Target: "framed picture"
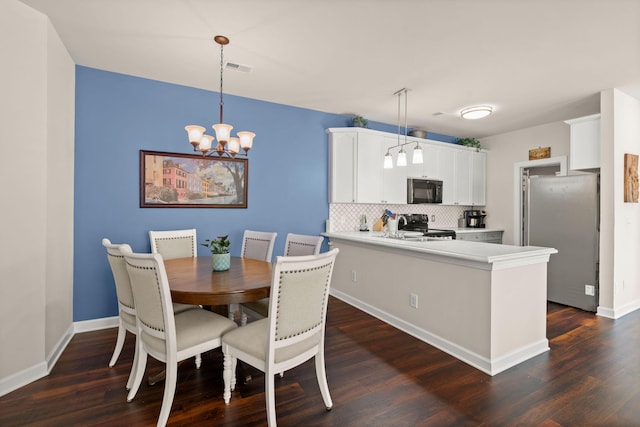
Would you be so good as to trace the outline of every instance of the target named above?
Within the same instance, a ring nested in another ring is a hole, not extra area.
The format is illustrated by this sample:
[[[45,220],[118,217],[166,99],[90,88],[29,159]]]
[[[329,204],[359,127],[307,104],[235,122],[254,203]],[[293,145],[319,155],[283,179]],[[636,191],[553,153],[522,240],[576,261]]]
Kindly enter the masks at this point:
[[[529,160],[537,160],[541,159],[550,158],[550,147],[539,147],[541,148],[533,149],[529,150]]]
[[[140,150],[140,208],[243,208],[247,208],[248,159],[242,159],[173,153]]]

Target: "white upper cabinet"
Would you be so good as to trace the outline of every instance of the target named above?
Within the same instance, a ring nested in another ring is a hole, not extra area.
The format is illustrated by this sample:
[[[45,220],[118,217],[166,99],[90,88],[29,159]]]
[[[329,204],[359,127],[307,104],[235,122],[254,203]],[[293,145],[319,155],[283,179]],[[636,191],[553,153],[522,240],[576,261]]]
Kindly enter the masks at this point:
[[[330,203],[356,203],[355,190],[355,180],[356,138],[356,133],[342,133],[329,133],[329,199]]]
[[[565,121],[570,127],[570,169],[575,170],[595,169],[600,167],[600,114]]]
[[[360,203],[383,203],[382,189],[383,181],[383,147],[384,137],[381,135],[363,132],[357,132],[357,138],[356,173],[356,201]]]
[[[472,205],[479,206],[484,206],[486,203],[486,161],[487,153],[481,151],[479,152],[472,152],[472,163],[471,180],[472,184],[471,193],[471,199]]]
[[[407,204],[407,177],[419,177],[443,181],[443,205],[484,205],[486,188],[486,152],[445,143],[408,137],[409,144],[404,147],[407,154],[407,167],[398,167],[395,163],[399,149],[395,148],[391,150],[394,160],[394,167],[390,169],[383,169],[384,156],[389,148],[398,146],[398,136],[390,133],[357,128],[333,128],[328,130],[330,145],[330,193],[329,197],[330,203],[372,203]],[[418,141],[423,151],[424,164],[412,164],[414,146]],[[404,137],[400,137],[400,144],[404,143]]]
[[[443,188],[442,205],[452,205],[457,204],[457,196],[455,163],[457,149],[446,147],[442,147],[438,152],[438,178],[443,181]]]

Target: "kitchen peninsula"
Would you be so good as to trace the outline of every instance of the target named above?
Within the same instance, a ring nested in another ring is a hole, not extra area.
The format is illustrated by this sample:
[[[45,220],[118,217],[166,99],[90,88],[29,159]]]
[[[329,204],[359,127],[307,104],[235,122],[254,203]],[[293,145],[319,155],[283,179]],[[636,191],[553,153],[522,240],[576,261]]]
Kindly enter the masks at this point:
[[[329,238],[331,246],[340,248],[340,254],[335,264],[332,282],[332,295],[450,354],[490,375],[494,375],[550,349],[546,335],[546,289],[547,263],[551,254],[558,253],[554,248],[526,247],[457,240],[407,240],[384,237],[378,232],[328,232],[322,234]]]

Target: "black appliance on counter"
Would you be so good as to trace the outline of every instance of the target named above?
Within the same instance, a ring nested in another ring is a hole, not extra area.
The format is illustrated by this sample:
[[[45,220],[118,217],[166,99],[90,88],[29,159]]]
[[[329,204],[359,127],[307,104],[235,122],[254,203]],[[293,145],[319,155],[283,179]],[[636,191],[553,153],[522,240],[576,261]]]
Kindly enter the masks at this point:
[[[463,213],[465,219],[466,227],[473,228],[485,228],[485,222],[484,222],[486,215],[486,211],[482,210],[465,210]]]
[[[398,222],[398,229],[406,231],[417,231],[422,232],[424,236],[429,237],[443,239],[456,239],[456,235],[455,231],[451,230],[433,229],[428,226],[429,219],[427,214],[406,214],[397,216]]]

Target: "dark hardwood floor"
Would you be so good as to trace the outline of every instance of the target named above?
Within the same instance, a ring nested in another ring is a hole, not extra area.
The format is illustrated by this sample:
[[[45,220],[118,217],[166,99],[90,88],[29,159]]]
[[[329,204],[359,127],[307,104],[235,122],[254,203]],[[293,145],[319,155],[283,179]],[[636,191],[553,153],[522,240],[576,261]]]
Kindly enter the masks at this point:
[[[278,424],[285,426],[640,426],[640,312],[635,312],[615,321],[556,304],[548,304],[547,328],[551,351],[491,377],[424,343],[332,297],[328,315],[326,358],[328,381],[334,403],[333,411],[325,411],[316,381],[312,360],[276,379],[276,403]],[[134,337],[129,335],[117,365],[112,369],[107,366],[115,341],[117,330],[113,329],[76,334],[49,376],[0,398],[0,426],[138,426],[155,425],[163,393],[163,382],[153,386],[143,384],[133,402],[127,403],[125,385],[132,360]],[[263,374],[248,367],[254,381],[238,385],[228,406],[223,403],[222,358],[220,349],[204,354],[202,368],[197,371],[191,361],[180,365],[177,389],[168,425],[266,426]],[[163,365],[150,358],[146,373],[160,371]]]

